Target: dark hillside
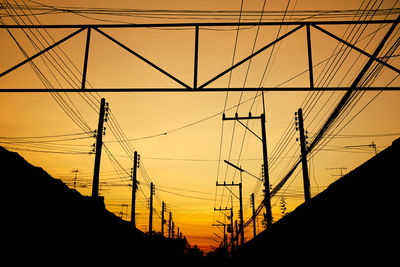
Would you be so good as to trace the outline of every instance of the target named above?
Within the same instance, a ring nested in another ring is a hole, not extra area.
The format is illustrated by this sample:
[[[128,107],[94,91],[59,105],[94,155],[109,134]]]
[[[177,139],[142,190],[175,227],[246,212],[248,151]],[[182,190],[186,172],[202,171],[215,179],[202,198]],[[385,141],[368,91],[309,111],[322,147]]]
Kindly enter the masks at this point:
[[[74,189],[70,189],[60,180],[53,178],[41,168],[33,166],[16,153],[12,152],[0,147],[1,188],[3,201],[2,222],[2,241],[6,245],[6,255],[13,256],[13,260],[20,260],[34,259],[41,261],[51,258],[64,259],[85,259],[89,262],[100,263],[107,259],[114,261],[119,260],[133,262],[137,260],[150,259],[152,255],[175,257],[183,254],[183,247],[175,239],[172,243],[165,239],[160,240],[153,237],[149,237],[112,213],[106,210],[102,200],[97,200],[82,195]],[[153,257],[152,261],[158,259]],[[180,245],[182,248],[176,249]]]
[[[398,256],[394,253],[397,246],[398,228],[398,189],[397,185],[400,178],[400,139],[396,139],[391,146],[329,186],[326,190],[314,197],[309,205],[303,204],[273,225],[270,229],[259,234],[256,239],[250,241],[241,249],[234,254],[234,262],[237,263],[241,260],[248,263],[262,259],[268,263],[308,263],[326,265],[336,263],[358,263],[357,267],[362,263],[380,262],[380,267],[383,262],[391,260],[396,263]]]

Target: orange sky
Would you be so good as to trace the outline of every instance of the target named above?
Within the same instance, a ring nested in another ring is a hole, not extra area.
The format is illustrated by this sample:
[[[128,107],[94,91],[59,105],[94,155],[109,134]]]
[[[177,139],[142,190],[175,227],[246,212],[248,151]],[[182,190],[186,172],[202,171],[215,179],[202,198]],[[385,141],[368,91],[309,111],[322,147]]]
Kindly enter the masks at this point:
[[[104,97],[109,104],[114,120],[107,123],[104,143],[125,170],[116,172],[118,168],[103,150],[100,178],[101,188],[108,208],[117,214],[128,211],[122,218],[130,218],[130,209],[121,205],[130,204],[131,194],[128,177],[132,163],[112,132],[116,120],[128,139],[141,156],[141,161],[156,189],[154,230],[160,231],[161,200],[167,202],[167,210],[172,212],[174,221],[192,245],[197,244],[206,250],[217,245],[215,233],[221,236],[221,231],[210,225],[227,218],[212,209],[231,205],[231,197],[227,190],[215,186],[216,181],[238,182],[239,176],[223,162],[218,165],[218,159],[229,159],[236,164],[240,154],[242,168],[259,176],[262,155],[260,141],[248,132],[242,144],[245,131],[241,125],[222,121],[220,113],[226,108],[227,117],[236,113],[247,115],[252,105],[252,114],[262,113],[261,96],[252,101],[257,92],[235,93],[216,92],[210,93],[142,93],[62,94],[60,95],[75,106],[91,130],[97,129],[99,97]],[[380,150],[390,145],[397,135],[377,136],[383,134],[400,133],[399,113],[400,92],[366,92],[337,129],[341,128],[375,97],[373,101],[310,161],[312,195],[316,194],[337,178],[340,171],[327,168],[346,167],[348,172],[375,154],[371,148],[345,149],[348,145],[367,145],[374,141]],[[288,126],[294,128],[294,113],[300,107],[305,107],[305,126],[311,136],[316,133],[343,92],[327,92],[321,95],[313,108],[306,103],[308,92],[270,92],[265,94],[268,148],[270,159],[270,181],[273,186],[279,182],[298,152],[295,133],[282,153],[276,153],[281,138]],[[47,93],[0,93],[0,144],[13,149],[27,146],[6,143],[5,137],[30,137],[58,135],[83,132],[57,104],[54,95]],[[177,87],[176,83],[165,77],[97,33],[92,32],[87,79],[94,88],[145,87]],[[188,84],[193,84],[193,29],[177,30],[150,29],[105,30],[109,34]],[[66,181],[70,186],[74,174],[72,170],[79,169],[78,176],[81,187],[77,188],[84,195],[90,195],[94,156],[87,154],[76,155],[32,152],[24,150],[16,150],[31,163],[42,167],[51,174]],[[263,87],[275,87],[308,69],[305,29],[301,29],[276,47]],[[231,66],[236,30],[218,31],[203,29],[200,33],[199,60],[199,85]],[[239,10],[241,1],[145,1],[133,6],[124,1],[114,1],[112,7],[146,9],[170,9]],[[274,219],[280,218],[279,201],[283,194],[289,211],[303,201],[301,169],[297,169],[287,188],[272,199]],[[0,78],[0,88],[43,88],[42,84],[28,64]],[[366,61],[365,56],[356,61],[358,53],[353,50],[329,84],[348,86]],[[289,10],[358,9],[362,1],[290,1]],[[82,69],[86,33],[82,33],[60,46],[71,61],[65,61],[68,67]],[[24,59],[23,55],[5,30],[0,29],[3,71]],[[314,65],[330,57],[337,44],[335,41],[312,29],[313,57]],[[137,201],[137,224],[142,231],[148,230],[148,213],[147,202],[149,187],[145,178],[139,174],[140,188]],[[245,219],[251,217],[250,194],[255,192],[257,205],[262,199],[262,185],[252,177],[243,175],[243,188]],[[268,50],[253,59],[246,85],[258,88],[269,54]],[[255,27],[239,32],[235,62],[250,54],[256,31]],[[100,23],[93,20],[70,14],[37,16],[42,23]],[[70,88],[80,80],[72,78],[72,85],[55,73],[53,77],[41,60],[36,58],[35,63],[56,88]],[[275,39],[279,27],[260,28],[256,49]],[[89,152],[94,138],[64,141],[65,147]],[[231,87],[242,87],[247,65],[232,72]],[[385,86],[397,76],[395,72],[385,69],[372,85]],[[30,56],[34,53],[34,48],[21,31],[11,31]],[[283,85],[286,86],[308,86],[308,71]],[[366,37],[378,28],[369,25],[356,44],[363,48],[371,38]],[[116,18],[137,23],[166,22],[159,18]],[[56,6],[81,6],[85,4],[74,1],[39,1]],[[366,49],[370,54],[388,27],[379,30]],[[244,1],[244,10],[261,10],[263,1]],[[281,1],[268,1],[266,10],[283,10],[287,5]],[[57,41],[72,30],[48,30],[49,34]],[[316,80],[323,86],[324,63],[314,69]],[[109,1],[86,1],[88,7],[109,7]],[[340,37],[345,32],[346,26],[325,26]],[[229,75],[225,75],[212,86],[227,87]],[[260,134],[259,121],[251,121],[248,126],[256,133]],[[391,8],[396,1],[384,1],[380,8]],[[234,217],[238,212],[238,201],[233,197]],[[398,57],[388,62],[399,69]],[[250,228],[246,233],[246,241],[253,236]],[[11,18],[3,18],[4,22],[12,24]],[[295,27],[282,28],[281,34]],[[399,86],[399,80],[395,79],[391,85]],[[234,105],[246,101],[237,109]],[[345,135],[365,135],[351,138]]]

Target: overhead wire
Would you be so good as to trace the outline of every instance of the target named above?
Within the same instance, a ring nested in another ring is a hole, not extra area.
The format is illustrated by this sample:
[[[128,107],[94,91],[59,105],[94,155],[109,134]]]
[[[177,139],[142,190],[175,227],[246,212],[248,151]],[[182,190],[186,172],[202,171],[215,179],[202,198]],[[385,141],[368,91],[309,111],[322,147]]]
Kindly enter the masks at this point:
[[[136,18],[178,20],[222,20],[236,20],[239,13],[237,10],[198,10],[188,9],[182,10],[160,9],[143,9],[121,8],[84,7],[80,6],[54,6],[48,5],[35,1],[28,1],[35,4],[29,7],[37,13],[34,15],[57,14],[68,14],[83,15],[92,20],[102,20],[115,23],[129,23],[128,21],[124,21],[112,19],[105,19],[104,16],[115,17]],[[315,19],[338,19],[351,18],[357,15],[355,10],[293,10],[288,13],[300,21]],[[283,15],[283,11],[276,10],[266,11],[265,19],[268,21],[280,20]],[[247,10],[242,13],[243,20],[254,20],[260,17],[260,11],[256,10]],[[386,9],[380,10],[379,15],[384,15],[389,11]],[[16,7],[27,8],[22,5],[11,5],[6,8]],[[102,16],[100,17],[88,17],[90,16]]]
[[[221,160],[222,150],[222,146],[224,131],[224,122],[222,119],[222,122],[220,140],[219,157],[217,169],[217,175],[216,179],[218,183]],[[240,27],[238,24],[236,31],[235,39],[232,57],[231,65],[233,66],[234,64],[237,46],[239,34]],[[232,147],[233,143],[233,139],[236,125],[236,122],[234,122],[232,134],[230,150],[228,160],[229,160]],[[244,0],[241,0],[241,4],[238,18],[238,22],[240,23],[243,10],[243,8]],[[225,113],[227,103],[229,94],[228,90],[226,93],[224,105],[223,114]],[[216,187],[215,190],[215,196],[214,207],[216,206],[217,198],[218,187]],[[228,87],[229,88],[231,83],[232,73],[232,69],[229,74]],[[226,168],[224,181],[226,181],[227,173],[227,168]],[[222,194],[224,194],[225,190],[225,186],[222,189]],[[222,202],[223,198],[221,196],[221,200],[220,207]],[[214,214],[215,216],[215,212],[214,210]],[[214,217],[213,220],[215,219]]]
[[[73,109],[58,93],[50,92],[54,99],[71,119],[84,131],[91,131],[90,128],[76,107]],[[37,51],[40,51],[40,46],[44,48],[45,46],[33,32],[30,28],[29,31],[36,40],[36,43],[24,29],[23,31],[25,35]],[[59,85],[61,85],[59,81],[55,76],[49,65],[46,63],[45,59],[61,74],[64,79],[66,79],[66,77],[62,75],[58,68],[56,68],[54,64],[46,54],[44,54],[43,57],[41,55],[40,58],[51,74],[55,79]],[[20,25],[22,24],[27,25],[15,9],[12,9],[14,15],[7,11],[10,16],[15,22],[16,24]],[[53,88],[48,79],[46,78],[45,82],[42,83],[48,88]],[[39,73],[38,68],[35,63],[31,61],[30,63],[33,68],[36,69],[35,73]],[[27,53],[23,51],[21,46],[19,44],[18,46],[27,59],[28,57]],[[45,78],[43,73],[38,76]],[[53,60],[55,60],[51,53],[49,53]],[[13,40],[17,42],[15,38],[13,36]],[[29,19],[32,25],[34,23]],[[41,36],[43,39],[44,37],[42,34]],[[7,32],[11,35],[10,31]],[[18,21],[20,18],[21,22]],[[7,4],[9,2],[6,0]],[[44,80],[41,78],[42,82]]]
[[[51,92],[52,96],[60,106],[74,122],[86,132],[91,134],[93,133],[87,123],[84,121],[82,116],[70,97],[66,94],[65,94],[70,104],[69,105],[60,94]],[[111,112],[110,123],[111,127],[109,128],[120,141],[121,144],[126,153],[132,158],[133,156],[133,147],[125,140],[127,139],[121,128],[114,118]],[[54,56],[48,57],[45,55],[44,59],[49,61],[52,67],[56,69],[63,79],[67,80],[68,74],[65,76],[57,69],[60,68],[64,71],[66,69],[73,73],[71,70],[56,52],[54,52],[57,57],[67,68],[63,69]],[[94,110],[98,113],[97,108],[95,105],[99,103],[99,93],[96,98],[93,94],[85,95],[87,94],[80,94],[81,98]],[[60,151],[51,150],[51,151],[29,149],[29,151],[45,152],[50,153],[84,153],[80,151],[63,151],[58,148]],[[38,46],[35,41],[26,34],[26,35],[33,45],[38,49],[40,44],[44,49],[44,45],[34,33],[31,30],[30,32],[39,44]],[[106,152],[120,168],[126,172],[126,171],[106,147]],[[143,163],[140,171],[141,171],[146,182],[148,182],[149,178],[146,172],[144,172]],[[73,87],[79,87],[79,81],[73,83],[68,83]],[[45,37],[38,31],[41,38],[49,45]],[[53,87],[48,81],[46,86],[48,89]],[[45,63],[51,73],[53,73],[49,66]],[[18,13],[14,9],[15,15],[19,17]],[[78,76],[73,74],[76,79],[79,80]],[[30,17],[24,12],[22,13],[27,17]],[[52,63],[52,60],[56,61],[56,64]],[[115,168],[116,174],[121,174],[116,170]],[[27,10],[30,10],[28,6],[26,4]],[[61,83],[57,80],[58,83],[61,87]],[[29,18],[29,23],[33,23]],[[56,79],[54,74],[51,75]],[[19,23],[16,19],[15,23]],[[73,63],[70,59],[69,63]],[[21,18],[21,22],[24,23],[24,22]],[[77,69],[74,63],[73,66]],[[29,148],[23,148],[26,150]],[[87,154],[86,150],[84,154]],[[24,54],[28,57],[26,53]],[[65,53],[60,49],[65,54]]]
[[[119,137],[117,139],[123,140],[120,142],[124,143],[125,148],[127,152],[128,150],[127,154],[131,155],[133,149],[128,147],[130,146],[125,143],[127,139],[117,130],[118,126],[114,125],[113,124],[113,129]],[[344,119],[355,106],[361,98],[361,94],[357,96],[355,96],[349,101],[349,105],[347,111],[347,113],[342,113],[342,115]],[[371,72],[368,76],[365,81],[365,83],[371,83],[377,76],[380,72],[380,70],[376,68],[374,72]],[[313,106],[309,105],[307,106],[311,109],[307,111],[306,115],[309,115],[313,109],[315,105],[316,104],[311,105]],[[321,98],[320,97],[318,98],[309,98],[310,100],[313,99],[314,102],[309,102],[311,103],[315,103],[319,101],[316,100]],[[332,72],[331,73],[332,75],[336,75]],[[281,146],[279,147],[283,147],[283,142]],[[377,96],[372,99],[374,99],[378,96],[377,94]],[[287,145],[287,143],[285,147],[286,149]],[[329,80],[332,81],[332,78]],[[91,99],[93,98],[89,98],[87,99]],[[226,103],[225,101],[225,105],[226,107]],[[371,103],[370,101],[368,104]],[[281,139],[284,140],[285,138]],[[328,81],[327,79],[326,82]],[[225,107],[224,110],[225,112]],[[315,116],[314,119],[316,118]],[[90,132],[90,127],[89,130]]]

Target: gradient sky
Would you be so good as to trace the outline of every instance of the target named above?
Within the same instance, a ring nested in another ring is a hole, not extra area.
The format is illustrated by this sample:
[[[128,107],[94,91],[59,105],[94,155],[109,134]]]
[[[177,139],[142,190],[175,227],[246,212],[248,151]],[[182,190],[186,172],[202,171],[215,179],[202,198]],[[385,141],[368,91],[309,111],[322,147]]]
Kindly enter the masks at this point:
[[[219,160],[227,159],[256,175],[260,176],[262,160],[261,142],[239,124],[229,121],[223,123],[221,114],[225,108],[227,116],[247,115],[249,111],[256,115],[262,112],[262,98],[254,92],[164,93],[140,93],[59,94],[74,105],[91,130],[96,129],[98,120],[98,100],[103,96],[109,104],[113,119],[121,128],[133,147],[141,156],[141,161],[156,189],[154,230],[160,231],[161,201],[165,201],[174,221],[192,245],[197,244],[206,251],[220,242],[221,231],[211,224],[227,219],[222,213],[214,212],[214,207],[230,207],[233,200],[234,216],[238,219],[238,201],[226,190],[215,186],[216,181],[239,182],[238,173]],[[78,169],[78,190],[85,195],[90,195],[94,155],[46,153],[27,151],[26,143],[11,143],[3,137],[33,137],[58,135],[84,132],[70,118],[55,100],[56,96],[49,93],[0,93],[0,144],[18,152],[31,163],[41,167],[55,177],[60,178],[72,186],[73,170]],[[350,123],[309,161],[312,195],[317,194],[337,178],[341,167],[347,168],[345,174],[373,156],[375,151],[370,147],[344,148],[351,145],[369,145],[373,140],[379,151],[390,145],[400,132],[400,92],[365,92],[335,131]],[[305,107],[305,126],[311,138],[319,129],[344,92],[328,92],[315,96],[316,104],[311,108],[306,102],[309,92],[265,92],[267,142],[271,166],[270,181],[273,187],[278,183],[298,154],[297,132],[288,142],[287,150],[273,158],[281,137],[289,126],[294,129],[294,113],[300,107]],[[163,88],[178,87],[176,83],[165,77],[97,33],[92,32],[87,81],[95,88],[152,87]],[[109,34],[188,84],[193,82],[194,29],[177,30],[148,28],[104,30]],[[111,131],[113,126],[109,120],[103,142],[125,171],[119,169],[103,149],[100,178],[101,192],[109,209],[126,219],[130,219],[130,209],[122,205],[130,205],[131,197],[128,178],[132,162]],[[308,80],[305,29],[301,29],[275,47],[263,86],[308,86]],[[221,31],[203,28],[200,32],[199,61],[199,83],[204,82],[231,66],[236,35],[234,27]],[[137,1],[133,4],[125,1],[96,1],[36,1],[45,4],[62,7],[97,7],[187,10],[240,10],[241,1]],[[176,20],[157,18],[98,16],[84,17],[72,14],[38,15],[41,24],[105,23],[94,19],[109,19],[133,23],[177,22],[202,20]],[[301,169],[299,168],[282,191],[272,201],[275,221],[280,217],[279,203],[283,195],[289,212],[303,201]],[[44,88],[28,63],[0,79],[0,88]],[[310,1],[290,1],[288,10],[349,10],[367,6],[367,1]],[[330,82],[332,86],[339,85],[348,86],[366,61],[364,55],[357,61],[358,53],[353,50]],[[86,33],[81,33],[60,46],[65,54],[61,56],[69,67],[82,69]],[[23,60],[24,56],[8,33],[0,29],[2,58],[0,69],[5,70]],[[323,62],[334,52],[337,42],[312,29],[313,63]],[[149,187],[146,178],[139,174],[140,187],[137,200],[137,227],[145,232],[148,227],[148,213],[147,202]],[[262,184],[255,179],[243,174],[243,188],[245,219],[250,217],[250,194],[255,192],[257,205],[262,200]],[[239,31],[235,62],[251,54],[257,28],[253,27]],[[252,59],[246,86],[258,87],[271,49]],[[388,27],[382,28],[370,39],[377,26],[368,26],[361,35],[357,45],[371,54]],[[55,88],[71,88],[75,85],[64,81],[56,72],[53,77],[39,57],[34,61]],[[392,70],[384,69],[372,86],[400,86],[399,80]],[[255,46],[259,48],[276,38],[279,27],[262,27]],[[95,138],[68,140],[61,144],[67,149],[77,149],[89,152]],[[243,87],[248,64],[244,65],[232,72],[230,87]],[[29,56],[35,54],[35,48],[21,31],[11,30],[15,37]],[[263,1],[243,1],[243,10],[261,11]],[[266,10],[285,10],[287,1],[267,1]],[[322,63],[314,68],[314,75],[323,87],[323,76],[327,71]],[[56,41],[74,30],[63,29],[47,31]],[[374,7],[387,8],[400,7],[396,1],[376,1]],[[214,83],[214,87],[228,87],[229,73]],[[346,26],[325,26],[339,36],[345,33]],[[247,125],[256,133],[260,134],[259,121],[253,120]],[[399,69],[399,60],[395,57],[388,62]],[[2,17],[4,23],[15,24],[9,17]],[[246,241],[253,236],[250,227],[246,234]],[[280,35],[295,27],[282,27]],[[391,45],[400,34],[396,30]],[[48,42],[52,43],[46,32],[42,32]],[[238,102],[245,102],[237,108]],[[263,229],[259,223],[258,232]],[[35,5],[30,0],[25,3]],[[29,141],[38,139],[25,138]]]

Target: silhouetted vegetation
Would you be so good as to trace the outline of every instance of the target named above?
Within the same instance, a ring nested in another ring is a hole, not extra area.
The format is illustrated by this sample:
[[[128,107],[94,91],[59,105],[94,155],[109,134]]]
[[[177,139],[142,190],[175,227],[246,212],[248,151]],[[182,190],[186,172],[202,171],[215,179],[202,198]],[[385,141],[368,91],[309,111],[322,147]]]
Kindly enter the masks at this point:
[[[216,248],[208,253],[207,254],[207,261],[210,262],[214,263],[219,265],[227,263],[228,259],[229,253],[227,248],[223,246],[219,246],[221,247]]]

